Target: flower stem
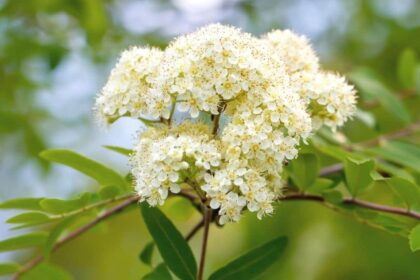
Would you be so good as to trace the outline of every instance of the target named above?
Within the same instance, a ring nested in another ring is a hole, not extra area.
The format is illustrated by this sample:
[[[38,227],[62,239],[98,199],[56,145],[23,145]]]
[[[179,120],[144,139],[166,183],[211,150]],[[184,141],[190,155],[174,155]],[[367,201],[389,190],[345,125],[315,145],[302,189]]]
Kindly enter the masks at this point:
[[[219,103],[218,108],[218,114],[216,115],[212,115],[213,117],[213,128],[212,133],[215,137],[216,136],[218,131],[220,118],[222,114],[226,107],[226,105],[225,101],[223,101]]]
[[[143,122],[146,126],[152,126],[159,123],[162,123],[162,120],[153,120],[147,119],[140,117],[138,117],[139,120]]]
[[[176,97],[172,102],[172,104],[170,114],[168,121],[168,126],[170,127],[172,125],[172,121],[175,110],[176,104]]]
[[[187,242],[191,240],[192,236],[193,238],[194,236],[204,225],[204,217],[199,223],[195,225],[192,229],[185,237],[185,239]]]
[[[203,213],[204,229],[202,243],[201,254],[200,258],[199,269],[197,275],[197,280],[202,280],[203,278],[205,261],[209,232],[210,225],[212,217],[212,211],[205,205],[203,205]]]
[[[219,114],[214,116],[213,123],[213,129],[212,134],[215,135],[216,135],[219,127],[219,123],[220,117],[221,114],[219,112]]]

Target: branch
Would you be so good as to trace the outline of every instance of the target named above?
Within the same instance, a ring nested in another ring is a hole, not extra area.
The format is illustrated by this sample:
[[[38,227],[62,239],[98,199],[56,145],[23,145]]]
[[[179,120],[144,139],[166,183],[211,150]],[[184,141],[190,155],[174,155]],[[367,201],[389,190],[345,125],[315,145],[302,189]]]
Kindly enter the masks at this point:
[[[189,200],[195,205],[198,202],[196,201],[200,201],[200,198],[197,196],[196,196],[188,191],[183,189],[183,191],[182,189],[179,193],[172,195],[175,196],[180,196],[185,198]]]
[[[214,115],[213,122],[213,127],[212,134],[215,135],[217,134],[219,126],[219,122],[221,113],[220,113],[216,115]]]
[[[344,198],[342,203],[349,205],[354,205],[359,207],[373,210],[397,215],[404,216],[420,220],[420,213],[415,212],[408,209],[393,207],[374,203],[357,199],[351,198]],[[314,195],[296,194],[292,194],[279,198],[279,200],[284,201],[296,200],[307,201],[311,201],[326,202],[322,196]]]
[[[75,230],[59,241],[55,244],[52,250],[55,251],[67,242],[72,240],[96,225],[103,220],[119,212],[128,206],[139,201],[139,198],[136,194],[127,198],[123,203],[119,204],[114,207],[109,209],[101,214],[93,220],[87,224]],[[22,266],[20,270],[17,272],[13,278],[15,280],[19,279],[22,275],[44,260],[44,256],[38,255],[32,259]]]
[[[170,114],[169,118],[167,122],[169,127],[171,127],[172,123],[173,116],[175,111],[176,103],[176,97],[174,101],[172,98],[171,111],[170,109]]]
[[[204,203],[203,205],[203,215],[204,231],[203,235],[201,252],[200,259],[199,268],[197,274],[197,280],[201,280],[203,279],[204,269],[205,260],[207,248],[208,239],[210,224],[212,220],[212,210],[208,208]]]
[[[200,222],[195,225],[189,233],[185,236],[185,240],[188,242],[204,225],[204,219],[201,219]]]
[[[226,107],[226,103],[225,101],[221,101],[218,105],[218,114],[216,115],[212,115],[213,124],[213,128],[212,133],[215,137],[216,136],[218,131],[220,118],[222,114]]]
[[[162,120],[161,119],[157,120],[151,120],[140,117],[138,117],[139,120],[143,122],[146,126],[148,126],[159,123],[162,123]]]

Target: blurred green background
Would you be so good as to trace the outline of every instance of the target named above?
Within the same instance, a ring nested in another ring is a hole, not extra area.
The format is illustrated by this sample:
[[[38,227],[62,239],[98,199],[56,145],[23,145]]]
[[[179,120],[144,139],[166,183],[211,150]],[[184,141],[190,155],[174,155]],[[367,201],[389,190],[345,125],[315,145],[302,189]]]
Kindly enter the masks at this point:
[[[99,92],[121,51],[131,45],[148,45],[164,47],[171,38],[211,22],[220,22],[238,26],[256,35],[278,28],[288,28],[309,37],[320,56],[325,68],[345,73],[368,71],[393,92],[401,92],[405,87],[397,80],[397,61],[402,52],[408,48],[420,55],[420,2],[415,0],[374,0],[370,1],[318,0],[277,1],[263,0],[246,1],[232,0],[146,0],[142,1],[60,0],[0,0],[0,201],[19,196],[33,196],[68,197],[80,191],[94,188],[93,181],[65,167],[51,165],[38,157],[39,152],[48,147],[63,147],[70,148],[107,163],[122,171],[128,171],[127,159],[104,149],[102,145],[131,146],[134,133],[144,128],[140,123],[130,120],[120,120],[107,130],[96,125],[91,111],[95,95]],[[252,215],[246,216],[239,223],[211,229],[207,274],[240,253],[282,234],[288,235],[291,242],[284,257],[261,278],[264,279],[420,279],[420,252],[411,253],[405,239],[361,224],[349,217],[309,202],[286,202],[279,204],[273,217],[259,221]],[[150,239],[137,209],[114,218],[60,249],[52,258],[52,262],[66,269],[77,279],[138,279],[150,269],[139,262],[138,253]],[[345,132],[352,140],[362,140],[379,132],[397,128],[404,125],[379,110],[375,128],[370,128],[356,119],[346,127]],[[171,200],[163,209],[186,233],[200,218],[188,204],[179,200]],[[1,260],[26,260],[30,252],[0,255]],[[12,235],[1,221],[0,239]],[[198,253],[199,239],[197,235],[192,241],[194,252]],[[14,213],[2,212],[0,217],[3,221]],[[415,112],[420,102],[409,102]]]

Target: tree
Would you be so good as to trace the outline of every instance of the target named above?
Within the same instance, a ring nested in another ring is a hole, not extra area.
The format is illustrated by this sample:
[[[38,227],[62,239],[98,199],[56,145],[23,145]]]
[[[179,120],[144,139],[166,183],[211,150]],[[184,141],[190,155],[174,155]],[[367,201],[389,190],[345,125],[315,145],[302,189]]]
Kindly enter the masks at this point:
[[[44,159],[69,166],[95,179],[101,187],[98,192],[86,192],[71,200],[44,198],[23,198],[2,202],[0,208],[28,210],[8,220],[19,228],[50,226],[50,232],[35,231],[0,242],[0,251],[42,246],[45,252],[21,266],[14,264],[1,265],[3,273],[16,273],[15,278],[30,273],[66,274],[44,262],[51,252],[114,214],[134,207],[140,200],[142,216],[154,241],[147,246],[139,257],[149,265],[155,246],[164,260],[145,279],[171,279],[171,273],[182,279],[203,279],[208,237],[211,223],[219,226],[238,221],[244,211],[256,212],[259,218],[273,212],[272,204],[281,201],[314,201],[355,217],[368,224],[409,238],[412,251],[419,250],[420,191],[416,181],[420,151],[416,144],[401,140],[417,132],[420,124],[412,119],[404,104],[366,71],[355,72],[350,76],[369,102],[367,106],[375,108],[380,106],[404,125],[402,129],[374,137],[366,141],[354,142],[343,134],[333,132],[355,113],[355,91],[342,77],[319,70],[318,62],[305,39],[289,32],[274,31],[262,39],[256,39],[233,28],[213,24],[177,41],[164,52],[155,49],[133,48],[123,54],[97,102],[96,112],[109,123],[126,116],[137,118],[149,127],[133,150],[117,147],[106,147],[129,157],[133,168],[130,174],[123,176],[102,164],[72,151],[57,149],[43,151],[40,155]],[[245,254],[212,274],[209,279],[242,279],[257,276],[272,264],[286,248],[287,238],[279,237]],[[175,196],[187,199],[202,215],[202,219],[185,238],[156,206]],[[371,186],[376,182],[387,184],[397,205],[382,204],[359,199],[361,194],[372,191]],[[408,87],[414,86],[412,80],[405,75],[414,75],[417,63],[411,52],[401,56],[399,71]],[[198,266],[187,242],[202,227],[204,231],[201,254]],[[175,123],[175,107],[194,118],[200,117],[199,123],[180,119]],[[372,124],[371,114],[358,112],[355,116],[368,126]],[[72,230],[73,225],[86,214],[94,214],[93,218]],[[213,78],[211,90],[201,83]],[[194,90],[207,97],[200,100]],[[326,158],[334,164],[323,164]],[[250,55],[257,61],[249,62]],[[137,193],[132,193],[133,183]],[[221,126],[223,120],[230,122]]]

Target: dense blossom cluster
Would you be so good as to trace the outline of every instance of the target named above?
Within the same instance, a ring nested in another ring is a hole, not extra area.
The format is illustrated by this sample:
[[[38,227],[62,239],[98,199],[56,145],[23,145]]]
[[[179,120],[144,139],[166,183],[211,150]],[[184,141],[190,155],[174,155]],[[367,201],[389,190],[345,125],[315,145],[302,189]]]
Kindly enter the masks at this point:
[[[133,167],[132,173],[136,176],[136,191],[151,205],[163,204],[168,195],[168,190],[173,193],[177,193],[181,190],[180,182],[186,182],[193,183],[195,179],[202,175],[202,173],[209,172],[220,165],[221,161],[221,155],[218,140],[212,139],[208,126],[204,124],[194,124],[190,122],[186,122],[174,128],[151,128],[142,135],[139,140],[139,144],[135,147],[135,155],[130,159]]]
[[[298,145],[323,125],[336,129],[353,115],[355,108],[355,91],[341,76],[321,70],[318,58],[305,37],[299,36],[288,30],[271,32],[259,39],[232,27],[214,24],[187,35],[177,38],[164,50],[134,47],[123,53],[101,94],[97,97],[96,110],[100,118],[110,122],[123,116],[127,116],[154,121],[146,123],[151,127],[141,134],[131,157],[132,172],[136,180],[136,192],[151,205],[163,204],[169,192],[176,193],[186,186],[197,192],[211,208],[218,209],[220,223],[239,220],[241,212],[245,209],[257,213],[258,218],[273,212],[273,203],[282,193],[282,182],[281,171],[285,160],[292,160],[298,156]],[[174,122],[174,110],[187,113],[192,119]],[[211,116],[211,121],[204,122],[205,115]]]
[[[323,125],[328,126],[335,130],[338,126],[342,126],[347,119],[354,113],[355,107],[355,94],[352,86],[347,83],[344,77],[331,73],[320,70],[319,60],[306,38],[295,34],[289,30],[280,31],[276,30],[265,35],[263,39],[273,46],[285,64],[286,70],[290,78],[290,83],[294,90],[305,104],[312,120],[312,126],[313,130],[319,129]]]

